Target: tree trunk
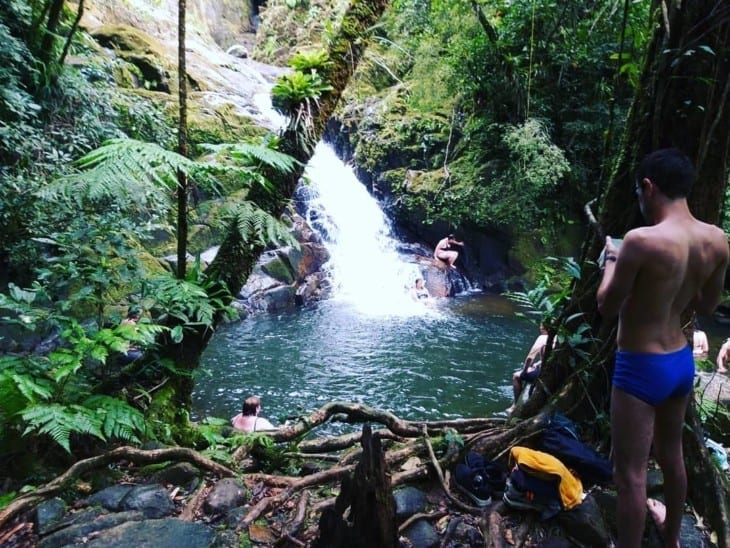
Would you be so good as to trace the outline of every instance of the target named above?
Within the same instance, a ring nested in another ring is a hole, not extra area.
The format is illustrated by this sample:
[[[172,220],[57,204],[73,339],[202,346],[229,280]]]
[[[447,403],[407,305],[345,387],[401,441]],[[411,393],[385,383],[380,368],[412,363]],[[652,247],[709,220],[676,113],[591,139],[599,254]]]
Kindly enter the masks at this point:
[[[386,548],[398,546],[395,505],[392,493],[390,477],[383,453],[379,437],[373,434],[370,426],[366,424],[362,431],[362,455],[352,478],[348,477],[343,479],[340,493],[337,498],[334,507],[323,512],[320,521],[320,536],[314,547],[321,548],[363,548],[375,546]],[[350,511],[347,518],[343,517],[349,507]]]
[[[187,132],[187,120],[186,57],[185,45],[186,39],[186,0],[178,0],[178,76],[179,98],[178,143],[178,153],[186,158],[188,153]],[[177,207],[177,276],[180,280],[185,278],[186,270],[188,226],[187,214],[188,186],[187,175],[183,172],[178,170]]]
[[[730,5],[722,0],[698,0],[693,2],[668,3],[664,13],[658,5],[654,15],[658,23],[648,53],[639,89],[627,119],[623,150],[616,162],[599,215],[605,234],[619,237],[640,223],[640,215],[634,192],[634,172],[641,158],[650,151],[669,146],[679,147],[693,160],[698,172],[698,180],[688,200],[692,211],[699,219],[713,223],[719,221],[727,181],[730,146],[730,114],[727,108],[730,62],[727,52],[730,45]],[[549,356],[531,400],[519,411],[521,417],[531,417],[547,405],[570,411],[591,421],[598,415],[608,413],[616,331],[616,322],[602,322],[598,312],[595,296],[600,280],[598,269],[585,260],[595,260],[605,243],[591,233],[586,239],[582,260],[583,276],[574,286],[570,308],[565,317],[581,312],[583,316],[578,320],[590,323],[597,341],[588,349],[592,356],[589,364],[577,371],[570,361],[577,358],[566,345],[558,347]],[[728,519],[730,497],[716,467],[710,462],[694,407],[690,406],[684,440],[689,482],[689,499],[698,511],[706,517],[718,535],[719,545],[724,546],[730,542]],[[686,311],[685,316],[689,318],[693,311]]]

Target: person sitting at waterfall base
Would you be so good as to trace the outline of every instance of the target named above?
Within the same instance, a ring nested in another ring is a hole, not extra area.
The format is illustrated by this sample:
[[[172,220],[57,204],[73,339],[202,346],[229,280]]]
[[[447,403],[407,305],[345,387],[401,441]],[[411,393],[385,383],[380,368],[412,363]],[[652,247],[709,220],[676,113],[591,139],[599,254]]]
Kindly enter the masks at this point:
[[[232,418],[231,423],[235,429],[247,432],[254,432],[266,430],[274,430],[277,428],[266,419],[258,416],[261,410],[261,399],[256,396],[249,396],[244,402],[242,406],[242,412]]]
[[[411,289],[410,294],[412,299],[417,302],[422,302],[427,305],[431,304],[431,297],[428,289],[425,287],[423,278],[418,278],[415,280],[414,287]]]
[[[539,374],[543,356],[548,339],[548,334],[546,328],[541,324],[539,328],[540,334],[535,340],[526,357],[522,368],[514,373],[512,381],[514,398],[514,404],[506,411],[510,414],[513,411],[522,392],[525,383],[533,383],[537,378]]]
[[[449,234],[448,236],[440,240],[437,244],[434,251],[434,258],[444,261],[452,268],[456,268],[455,263],[459,255],[458,250],[457,252],[452,246],[464,246],[463,241],[456,240],[454,234]]]

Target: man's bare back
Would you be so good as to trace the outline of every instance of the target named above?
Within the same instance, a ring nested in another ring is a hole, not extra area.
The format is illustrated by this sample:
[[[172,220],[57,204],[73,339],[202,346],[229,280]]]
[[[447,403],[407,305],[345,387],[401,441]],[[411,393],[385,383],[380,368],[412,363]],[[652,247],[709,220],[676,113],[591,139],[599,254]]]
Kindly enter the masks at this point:
[[[638,352],[667,353],[681,348],[688,343],[681,329],[680,314],[695,300],[694,306],[702,313],[711,313],[708,309],[700,309],[704,300],[713,296],[703,294],[708,288],[716,288],[718,278],[724,278],[727,250],[727,240],[723,231],[717,227],[697,220],[687,210],[687,215],[682,214],[667,219],[655,225],[636,229],[627,233],[621,251],[621,269],[615,273],[616,281],[631,284],[631,289],[619,311],[620,322],[617,343],[619,349]],[[607,242],[607,253],[611,252]]]

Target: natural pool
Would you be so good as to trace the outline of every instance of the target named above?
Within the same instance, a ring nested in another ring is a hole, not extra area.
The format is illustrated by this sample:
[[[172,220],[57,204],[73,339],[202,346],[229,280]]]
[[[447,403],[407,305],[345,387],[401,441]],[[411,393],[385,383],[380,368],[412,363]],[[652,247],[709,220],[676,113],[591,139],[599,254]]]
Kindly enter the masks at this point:
[[[501,296],[473,295],[444,299],[435,308],[413,307],[399,313],[380,315],[365,314],[347,302],[332,300],[310,309],[246,320],[225,326],[214,337],[203,355],[193,397],[197,418],[209,415],[228,418],[239,412],[242,399],[253,394],[263,398],[262,414],[277,424],[287,418],[310,412],[333,400],[352,401],[391,411],[404,419],[431,419],[482,416],[504,411],[512,400],[511,374],[522,362],[537,333],[535,326],[515,316],[513,304]]]

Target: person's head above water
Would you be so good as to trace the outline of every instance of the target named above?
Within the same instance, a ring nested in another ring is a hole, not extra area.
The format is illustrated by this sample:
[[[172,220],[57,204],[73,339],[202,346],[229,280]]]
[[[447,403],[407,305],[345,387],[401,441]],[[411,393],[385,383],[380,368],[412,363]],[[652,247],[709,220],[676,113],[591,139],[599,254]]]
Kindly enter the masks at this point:
[[[252,416],[257,415],[260,410],[261,404],[261,399],[256,396],[249,396],[244,402],[242,406],[242,415],[247,416]]]

